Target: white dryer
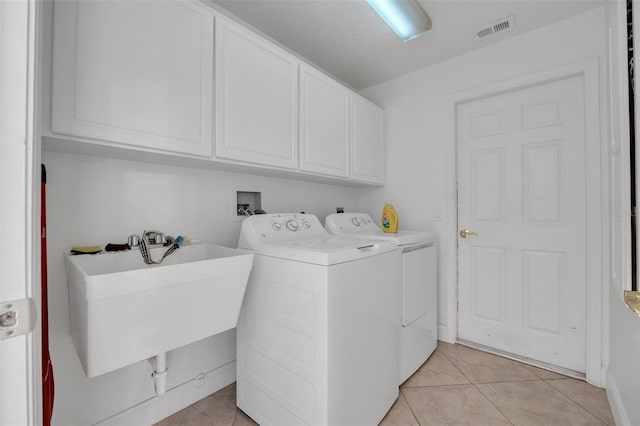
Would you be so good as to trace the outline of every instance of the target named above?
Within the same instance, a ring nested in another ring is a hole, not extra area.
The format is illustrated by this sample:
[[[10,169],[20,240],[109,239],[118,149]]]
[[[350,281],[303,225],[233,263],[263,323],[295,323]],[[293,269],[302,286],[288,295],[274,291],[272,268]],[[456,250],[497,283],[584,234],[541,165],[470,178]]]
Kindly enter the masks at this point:
[[[353,237],[392,241],[399,247],[402,253],[401,261],[402,269],[401,287],[402,291],[402,320],[399,349],[400,365],[399,383],[403,383],[428,359],[437,346],[437,242],[433,232],[401,231],[397,233],[386,233],[365,213],[341,213],[329,215],[325,222],[325,228],[334,235],[345,235]]]
[[[237,327],[237,405],[261,425],[372,425],[380,422],[398,396],[398,362],[400,291],[395,283],[400,273],[399,250],[392,242],[331,236],[322,226],[316,216],[308,214],[267,214],[252,216],[243,221],[238,247],[256,252]]]

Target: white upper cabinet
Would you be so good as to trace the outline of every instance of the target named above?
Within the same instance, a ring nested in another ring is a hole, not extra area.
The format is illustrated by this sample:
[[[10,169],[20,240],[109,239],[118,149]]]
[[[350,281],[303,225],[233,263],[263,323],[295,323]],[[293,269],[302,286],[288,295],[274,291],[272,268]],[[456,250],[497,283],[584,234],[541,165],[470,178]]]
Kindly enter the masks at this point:
[[[380,184],[384,183],[384,148],[383,111],[381,108],[360,96],[354,95],[352,103],[353,128],[351,174],[351,178],[355,180],[371,183],[376,183]]]
[[[350,133],[351,126],[350,115],[350,91],[332,79],[317,71],[307,66],[302,66],[300,77],[300,169],[302,170],[340,177],[349,177]]]
[[[288,176],[312,174],[369,184],[382,184],[384,180],[383,112],[380,108],[268,40],[220,15],[204,3],[190,0],[53,0],[53,26],[50,129],[44,129],[45,148],[72,146],[82,152],[103,155],[105,147],[134,148],[151,156],[164,152],[169,160],[175,155],[207,158],[211,161],[231,163],[239,169],[259,166],[277,169]],[[207,164],[193,157],[196,168]],[[127,150],[105,149],[127,156]]]
[[[296,169],[298,165],[298,60],[280,48],[240,26],[223,19],[218,19],[216,33],[216,157],[283,168]]]
[[[146,148],[209,157],[212,151],[213,111],[214,13],[206,6],[197,2],[177,1],[79,1],[63,0],[54,3],[54,26],[51,127],[54,133]]]

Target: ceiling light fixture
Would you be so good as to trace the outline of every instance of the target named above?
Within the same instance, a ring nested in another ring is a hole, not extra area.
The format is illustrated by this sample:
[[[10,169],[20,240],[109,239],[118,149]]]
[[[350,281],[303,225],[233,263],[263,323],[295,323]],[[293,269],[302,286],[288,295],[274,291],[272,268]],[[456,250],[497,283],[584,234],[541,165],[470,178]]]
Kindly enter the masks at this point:
[[[369,4],[382,18],[393,31],[405,42],[413,39],[432,29],[432,23],[430,18],[420,4],[415,0],[366,0]]]

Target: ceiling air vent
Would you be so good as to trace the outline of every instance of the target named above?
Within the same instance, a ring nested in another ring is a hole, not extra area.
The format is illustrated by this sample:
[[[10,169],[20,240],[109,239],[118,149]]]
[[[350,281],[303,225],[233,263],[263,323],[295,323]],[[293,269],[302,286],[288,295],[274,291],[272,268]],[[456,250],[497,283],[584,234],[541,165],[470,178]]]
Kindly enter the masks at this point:
[[[487,25],[475,32],[475,37],[479,39],[486,37],[497,32],[504,31],[513,28],[515,23],[514,16],[509,16],[509,17],[499,20],[491,24]]]

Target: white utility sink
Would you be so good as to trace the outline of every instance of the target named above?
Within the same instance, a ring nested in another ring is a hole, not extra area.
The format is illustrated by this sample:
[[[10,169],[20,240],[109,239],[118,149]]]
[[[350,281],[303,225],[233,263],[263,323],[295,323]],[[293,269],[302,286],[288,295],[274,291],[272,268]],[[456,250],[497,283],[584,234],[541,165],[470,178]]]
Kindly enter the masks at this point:
[[[236,327],[237,321],[253,260],[253,255],[240,250],[209,244],[193,244],[182,247],[169,256],[159,265],[146,265],[139,250],[91,255],[65,255],[65,261],[68,278],[70,305],[70,325],[72,338],[87,376],[92,377],[117,369]],[[153,259],[159,260],[166,249],[162,247],[149,250]]]

